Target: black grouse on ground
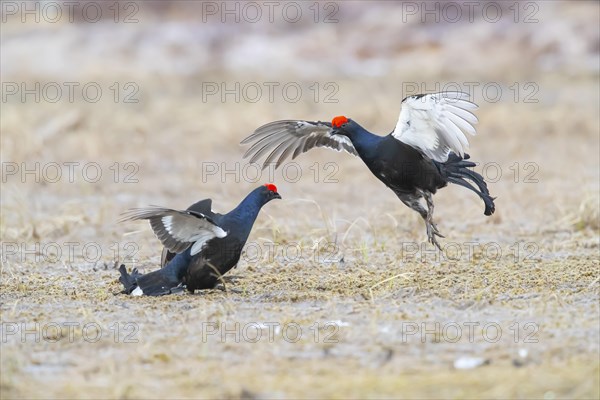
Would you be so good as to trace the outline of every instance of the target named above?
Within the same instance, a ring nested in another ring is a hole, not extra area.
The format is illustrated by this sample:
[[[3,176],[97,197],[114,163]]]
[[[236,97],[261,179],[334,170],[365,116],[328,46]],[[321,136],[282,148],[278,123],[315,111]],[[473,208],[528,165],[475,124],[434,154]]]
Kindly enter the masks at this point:
[[[489,216],[495,211],[494,198],[490,196],[487,186],[482,176],[470,169],[475,163],[468,161],[469,155],[465,153],[469,143],[463,131],[474,136],[477,119],[469,110],[478,107],[468,100],[468,94],[460,92],[443,92],[410,96],[402,100],[402,107],[398,122],[393,132],[386,136],[372,134],[353,120],[342,116],[335,117],[331,123],[296,120],[285,120],[272,122],[262,126],[240,143],[252,144],[244,156],[255,162],[267,153],[263,168],[274,162],[276,169],[289,156],[295,157],[315,147],[328,147],[338,151],[344,150],[361,158],[374,175],[395,193],[403,203],[420,214],[426,224],[428,240],[442,250],[435,236],[443,237],[433,221],[434,206],[432,196],[439,189],[446,186],[449,182],[463,186],[475,192],[485,203],[484,214]],[[425,207],[420,200],[425,199]],[[474,183],[476,187],[466,180]]]
[[[192,293],[197,289],[207,289],[215,287],[221,280],[223,275],[236,266],[260,209],[272,199],[281,199],[274,184],[267,184],[252,190],[236,208],[224,215],[213,212],[211,208],[212,200],[208,199],[197,202],[184,211],[155,207],[133,209],[125,213],[122,221],[148,219],[154,232],[165,247],[162,262],[163,268],[147,274],[141,274],[135,269],[129,275],[124,265],[120,267],[120,281],[124,287],[123,293],[135,295],[146,295],[157,296],[181,291],[184,285]]]

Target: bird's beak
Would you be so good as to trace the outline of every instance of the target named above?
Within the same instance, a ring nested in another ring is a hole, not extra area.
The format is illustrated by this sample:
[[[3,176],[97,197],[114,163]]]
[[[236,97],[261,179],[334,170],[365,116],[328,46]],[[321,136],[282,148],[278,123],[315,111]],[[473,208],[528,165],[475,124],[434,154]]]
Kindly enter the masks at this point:
[[[276,199],[282,199],[282,198],[279,193],[275,192],[273,195],[273,198]]]
[[[332,127],[332,129],[331,133],[335,135],[340,135],[345,136],[344,132],[342,128],[342,126],[338,127]]]

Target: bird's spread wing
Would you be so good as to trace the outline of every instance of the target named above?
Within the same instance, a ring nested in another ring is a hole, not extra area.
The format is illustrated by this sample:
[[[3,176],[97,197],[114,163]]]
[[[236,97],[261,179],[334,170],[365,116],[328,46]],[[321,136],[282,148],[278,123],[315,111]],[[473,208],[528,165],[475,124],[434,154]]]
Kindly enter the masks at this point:
[[[203,199],[193,204],[186,209],[189,211],[193,211],[204,215],[214,220],[215,220],[222,215],[218,213],[215,213],[212,209],[212,199]],[[165,247],[163,250],[161,257],[161,267],[164,267],[174,256],[175,258],[176,253],[171,252]]]
[[[253,144],[244,154],[244,158],[250,157],[250,163],[255,162],[269,152],[263,164],[263,169],[276,160],[276,169],[291,154],[293,159],[299,155],[315,147],[328,147],[338,151],[344,150],[353,155],[357,155],[355,148],[346,136],[334,134],[330,122],[314,122],[295,120],[283,120],[269,123],[260,127],[252,134],[243,140],[241,144]]]
[[[179,253],[184,251],[191,246],[191,256],[199,253],[204,245],[207,241],[216,237],[221,239],[228,234],[210,218],[200,213],[193,211],[181,211],[153,206],[148,208],[131,209],[123,215],[122,221],[129,220],[139,220],[144,219],[149,220],[152,228],[155,234],[166,248],[173,253]]]
[[[442,92],[433,94],[410,96],[404,99],[398,122],[392,135],[397,139],[417,149],[430,158],[439,162],[445,162],[450,151],[463,157],[469,144],[464,132],[474,135],[476,131],[472,125],[478,122],[476,116],[468,110],[477,108],[477,105],[467,100],[469,94],[461,92]]]

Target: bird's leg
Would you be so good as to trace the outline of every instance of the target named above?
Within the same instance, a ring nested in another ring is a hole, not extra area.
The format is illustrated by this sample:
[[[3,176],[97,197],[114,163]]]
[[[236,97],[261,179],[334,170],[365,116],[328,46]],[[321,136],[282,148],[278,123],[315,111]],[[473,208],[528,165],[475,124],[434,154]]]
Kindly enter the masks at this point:
[[[436,246],[441,251],[442,249],[435,236],[444,237],[439,231],[436,225],[433,221],[434,205],[432,195],[430,192],[423,191],[422,194],[427,204],[428,209],[424,218],[426,225],[428,238],[430,242]]]
[[[404,204],[420,214],[426,225],[426,229],[429,242],[436,246],[441,252],[442,250],[441,246],[437,240],[436,236],[440,237],[444,237],[438,230],[436,225],[433,221],[433,213],[434,207],[431,193],[419,190],[415,194],[402,194],[398,196]],[[420,201],[424,197],[427,204],[427,211],[423,206]]]
[[[429,200],[427,200],[427,195],[424,191],[419,191],[414,194],[402,194],[398,196],[403,203],[420,214],[426,224],[428,241],[433,244],[441,250],[441,248],[435,236],[443,237],[438,231],[436,226],[432,221],[433,204],[431,199],[431,195],[429,193]],[[425,197],[428,205],[429,210],[426,210],[423,206],[420,201],[422,197]]]
[[[235,283],[236,276],[223,276],[220,272],[213,264],[207,263],[208,266],[215,271],[211,274],[218,279],[214,288],[224,291],[226,293],[230,292],[235,293],[242,293],[242,291],[237,289],[228,288],[227,283]]]

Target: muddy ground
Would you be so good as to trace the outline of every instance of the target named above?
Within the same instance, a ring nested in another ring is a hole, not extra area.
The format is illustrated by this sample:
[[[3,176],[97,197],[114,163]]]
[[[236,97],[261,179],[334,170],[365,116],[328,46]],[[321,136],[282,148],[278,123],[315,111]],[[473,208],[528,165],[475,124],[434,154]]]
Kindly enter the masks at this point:
[[[418,23],[405,7],[391,3],[336,3],[337,23],[316,22],[303,2],[305,18],[295,25],[276,15],[274,22],[221,22],[196,2],[181,2],[171,6],[139,2],[134,24],[106,18],[94,24],[84,19],[22,23],[18,13],[2,25],[2,66],[3,95],[1,119],[2,190],[1,195],[1,397],[8,398],[596,398],[600,397],[599,116],[598,3],[544,2],[522,9],[517,20],[505,4],[501,21],[493,23],[480,16],[473,21]],[[280,118],[327,119],[344,113],[374,132],[387,133],[394,127],[402,98],[415,86],[430,92],[451,82],[472,93],[480,122],[469,151],[497,199],[497,213],[485,218],[482,204],[474,194],[453,185],[435,195],[437,224],[444,236],[442,254],[426,243],[423,222],[350,155],[317,148],[276,171],[260,171],[244,162],[239,141],[261,124]],[[251,189],[266,182],[276,183],[283,198],[262,209],[242,259],[221,288],[160,298],[132,298],[119,294],[118,263],[147,272],[158,267],[161,247],[146,223],[117,223],[121,211],[151,204],[180,208],[210,196],[217,211],[229,211]],[[297,101],[277,89],[270,100],[266,88],[273,83],[303,88]],[[94,103],[79,90],[89,83],[103,93]],[[68,81],[78,83],[72,102],[65,88]],[[34,90],[40,81],[39,93],[22,96],[21,83]],[[234,93],[221,98],[222,83]],[[264,91],[256,100],[251,90],[258,86]],[[523,22],[533,9],[536,23]],[[55,83],[64,90],[55,102]]]

